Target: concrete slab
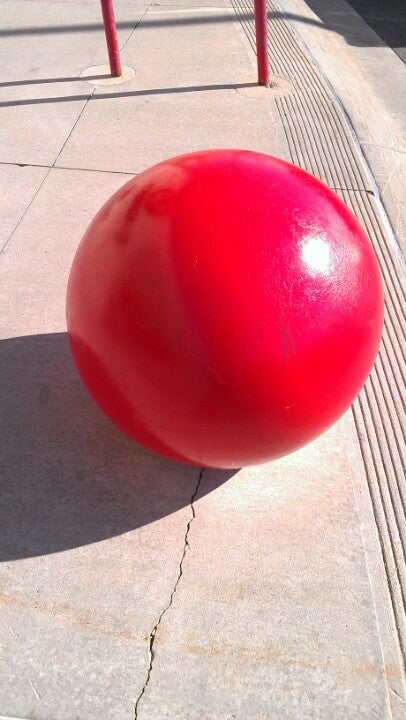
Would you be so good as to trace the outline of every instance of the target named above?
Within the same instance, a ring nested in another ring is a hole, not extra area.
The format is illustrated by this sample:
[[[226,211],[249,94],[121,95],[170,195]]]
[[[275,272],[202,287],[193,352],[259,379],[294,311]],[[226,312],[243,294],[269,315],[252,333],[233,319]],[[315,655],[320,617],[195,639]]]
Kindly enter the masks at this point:
[[[350,412],[322,438],[294,455],[268,465],[242,470],[218,488],[210,470],[204,470],[201,489],[208,494],[195,500],[195,516],[188,539],[190,547],[183,565],[184,572],[171,606],[158,627],[153,646],[154,655],[149,681],[138,706],[137,720],[165,717],[180,720],[207,720],[217,718],[283,719],[354,720],[391,717],[373,602],[353,487],[360,482],[345,446],[354,432]],[[398,673],[396,667],[387,668],[387,675]]]
[[[107,52],[100,6],[100,2],[75,2],[55,0],[17,0],[11,3],[6,0],[0,0],[2,54],[0,60],[1,81],[27,80],[31,79],[64,77],[67,69],[76,77],[83,68],[92,65],[105,63],[107,59]],[[120,44],[124,44],[133,30],[143,12],[149,3],[144,0],[117,0],[114,4]],[[45,67],[48,71],[44,77],[43,73]]]
[[[22,217],[32,199],[39,188],[47,173],[47,169],[38,167],[20,167],[17,165],[0,165],[0,252],[13,231]]]
[[[2,51],[0,58],[0,110],[2,119],[0,129],[0,161],[52,165],[92,92],[91,85],[77,78],[81,71],[91,65],[106,62],[107,54],[99,6],[90,3],[28,2],[21,0],[12,3],[2,0],[0,6],[3,28],[0,32]],[[131,6],[127,3],[119,3],[117,11],[125,26],[120,32],[121,41],[125,41],[138,21],[146,5]]]
[[[136,76],[124,86],[116,88],[98,87],[59,158],[57,164],[66,167],[82,167],[139,172],[162,159],[189,151],[213,147],[244,147],[288,157],[288,152],[283,132],[272,101],[244,97],[233,88],[240,78],[253,70],[253,57],[249,56],[234,23],[228,21],[200,26],[195,24],[163,25],[157,34],[143,24],[158,18],[163,21],[173,19],[172,9],[148,12],[123,51],[123,62],[136,68]],[[207,19],[208,13],[206,9],[193,13],[185,9],[176,18],[183,22],[200,17]],[[100,130],[100,116],[103,116],[103,131]],[[149,57],[154,57],[154,63],[145,62]]]
[[[2,310],[0,320],[0,337],[4,338],[34,334],[65,331],[65,289],[71,262],[79,242],[87,226],[96,212],[107,199],[131,177],[124,174],[92,173],[81,171],[67,171],[53,169],[49,174],[40,191],[1,256],[0,269],[0,299]]]
[[[6,471],[2,476],[1,521],[2,528],[0,585],[2,666],[0,713],[11,717],[63,720],[70,718],[132,718],[135,700],[140,691],[148,664],[147,646],[150,628],[164,609],[178,575],[185,530],[190,514],[189,502],[197,482],[197,469],[181,468],[143,451],[113,428],[88,398],[72,365],[65,336],[55,334],[0,342],[1,371],[6,384],[2,384],[2,422],[1,455]]]
[[[1,456],[0,583],[2,667],[0,714],[16,717],[62,720],[69,718],[132,717],[135,698],[141,689],[148,662],[147,651],[149,631],[166,604],[177,577],[190,510],[189,503],[197,483],[198,470],[166,461],[139,448],[116,430],[91,401],[74,369],[65,334],[53,331],[64,330],[64,295],[70,261],[83,230],[102,202],[126,180],[126,176],[52,170],[1,257],[1,330],[0,353]]]
[[[183,91],[175,96],[171,93],[153,96],[148,94],[137,97],[106,98],[106,94],[92,102],[76,131],[59,157],[57,164],[64,167],[83,167],[138,173],[161,160],[187,152],[210,148],[234,147],[250,149],[283,156],[280,130],[273,130],[269,114],[262,101],[241,96],[234,90],[215,90],[204,90],[200,93]],[[108,118],[104,131],[96,130],[101,113]],[[265,115],[266,123],[257,123],[258,115]],[[165,118],[164,124],[159,120]]]
[[[47,88],[47,92],[53,95],[44,102],[43,91],[38,88],[28,90],[20,88],[13,92],[13,100],[9,99],[9,93],[0,90],[0,107],[3,121],[0,131],[0,162],[52,166],[64,143],[83,109],[90,94],[88,88],[82,88],[81,94],[77,85],[69,83],[62,88],[59,84]],[[66,100],[66,91],[70,99]]]
[[[91,402],[74,369],[64,333],[64,291],[70,263],[77,244],[90,219],[104,200],[128,178],[124,175],[52,169],[2,256],[0,285],[2,289],[1,394],[2,418],[0,455],[3,465],[0,578],[4,618],[2,643],[5,670],[0,697],[0,713],[17,717],[62,720],[67,718],[130,717],[148,676],[150,634],[163,613],[156,636],[156,655],[148,686],[137,708],[138,716],[156,718],[157,708],[172,718],[278,717],[282,693],[287,711],[279,717],[308,718],[314,705],[320,709],[320,717],[371,718],[373,708],[384,719],[386,697],[372,600],[351,484],[354,478],[343,439],[351,426],[350,416],[312,446],[278,463],[231,474],[206,471],[193,515],[189,504],[198,484],[198,470],[168,462],[139,448],[119,433]]]

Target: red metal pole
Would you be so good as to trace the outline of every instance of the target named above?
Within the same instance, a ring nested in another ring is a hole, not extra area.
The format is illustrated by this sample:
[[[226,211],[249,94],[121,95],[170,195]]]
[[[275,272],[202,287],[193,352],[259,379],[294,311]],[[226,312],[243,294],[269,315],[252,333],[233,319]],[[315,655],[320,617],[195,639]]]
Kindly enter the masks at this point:
[[[116,77],[122,75],[122,70],[118,38],[114,11],[113,0],[101,0],[104,28],[106,37],[111,75]]]
[[[268,87],[270,86],[270,76],[268,50],[268,38],[267,15],[267,0],[254,0],[255,10],[255,18],[256,40],[258,75],[258,84]]]

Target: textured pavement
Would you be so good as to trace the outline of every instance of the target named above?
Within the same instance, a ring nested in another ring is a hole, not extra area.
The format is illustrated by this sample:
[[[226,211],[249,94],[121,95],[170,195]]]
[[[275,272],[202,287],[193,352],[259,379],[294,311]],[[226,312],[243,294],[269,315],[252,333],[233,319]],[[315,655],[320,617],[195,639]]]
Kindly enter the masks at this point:
[[[403,142],[396,102],[382,87],[391,70],[401,81],[400,60],[384,47],[380,80],[369,75],[368,98],[378,98],[382,133],[396,124],[397,147],[368,151],[362,154],[377,129],[361,101],[354,102],[353,82],[372,66],[365,52],[348,58],[323,28],[302,21],[312,13],[300,0],[282,2],[284,13],[269,3],[272,70],[290,81],[293,89],[282,99],[242,93],[245,77],[255,75],[252,8],[247,2],[115,2],[124,64],[136,73],[124,84],[102,85],[79,78],[84,69],[107,62],[99,2],[0,0],[0,373],[0,718],[27,720],[92,720],[98,718],[152,720],[364,720],[404,718],[405,569],[404,406],[404,267],[399,247],[403,208],[400,181],[391,185],[389,166]],[[232,146],[258,150],[292,160],[318,175],[341,195],[365,225],[377,252],[386,285],[387,314],[382,349],[367,387],[354,406],[329,432],[296,454],[266,465],[231,472],[193,468],[173,463],[138,447],[111,425],[86,394],[70,357],[65,331],[64,298],[70,264],[83,231],[104,201],[133,175],[164,158],[190,150]],[[344,13],[362,40],[364,31],[343,2]],[[341,61],[339,82],[333,74]]]

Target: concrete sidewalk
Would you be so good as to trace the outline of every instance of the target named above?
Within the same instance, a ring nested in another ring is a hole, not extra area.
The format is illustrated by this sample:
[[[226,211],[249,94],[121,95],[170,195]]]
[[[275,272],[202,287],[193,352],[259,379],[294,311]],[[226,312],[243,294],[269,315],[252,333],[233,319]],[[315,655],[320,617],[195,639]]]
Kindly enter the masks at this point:
[[[404,718],[405,569],[404,556],[404,399],[404,276],[400,251],[391,228],[400,229],[401,202],[388,175],[385,151],[368,151],[382,171],[371,174],[359,149],[375,131],[360,110],[354,111],[357,140],[340,103],[354,102],[349,79],[333,88],[335,62],[344,62],[341,50],[315,39],[314,24],[299,21],[311,13],[299,0],[283,0],[284,15],[269,2],[273,71],[288,80],[291,88],[284,97],[263,97],[246,87],[246,78],[255,75],[252,8],[248,3],[192,0],[149,4],[140,0],[115,0],[123,63],[136,71],[124,84],[99,84],[79,77],[84,70],[107,62],[99,3],[92,0],[0,0],[0,249],[0,409],[0,718],[27,720],[165,720],[364,720]],[[65,333],[64,302],[70,264],[83,231],[104,201],[132,176],[168,156],[209,147],[241,147],[269,153],[301,164],[333,187],[358,214],[374,242],[386,284],[387,314],[382,350],[370,380],[355,406],[328,433],[302,450],[275,463],[230,472],[191,468],[168,461],[135,445],[110,424],[84,391],[71,359]],[[377,85],[371,90],[380,100],[381,123],[398,124]],[[390,219],[384,213],[376,183],[380,184]],[[321,65],[315,64],[305,41]]]

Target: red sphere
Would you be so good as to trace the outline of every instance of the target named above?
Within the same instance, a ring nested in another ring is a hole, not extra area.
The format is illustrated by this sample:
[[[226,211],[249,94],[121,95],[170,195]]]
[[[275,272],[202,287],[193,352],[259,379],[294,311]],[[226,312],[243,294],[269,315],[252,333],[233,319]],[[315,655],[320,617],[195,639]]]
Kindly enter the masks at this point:
[[[274,157],[237,149],[193,153],[162,162],[129,182],[104,205],[87,230],[72,264],[67,296],[67,324],[73,355],[85,384],[102,409],[128,435],[149,448],[177,460],[205,466],[236,468],[280,457],[306,444],[333,424],[352,403],[367,378],[378,349],[383,324],[383,290],[379,268],[368,238],[351,212],[329,188],[303,170]]]

